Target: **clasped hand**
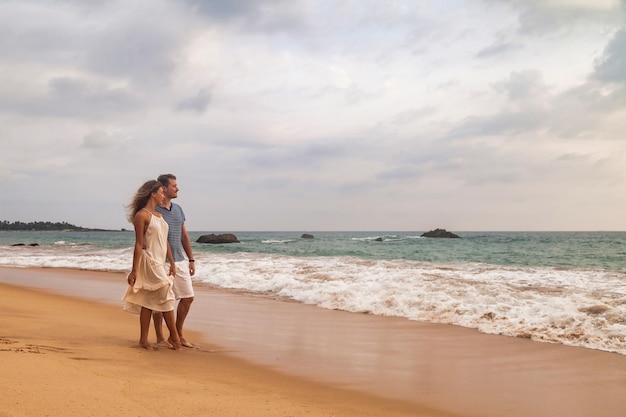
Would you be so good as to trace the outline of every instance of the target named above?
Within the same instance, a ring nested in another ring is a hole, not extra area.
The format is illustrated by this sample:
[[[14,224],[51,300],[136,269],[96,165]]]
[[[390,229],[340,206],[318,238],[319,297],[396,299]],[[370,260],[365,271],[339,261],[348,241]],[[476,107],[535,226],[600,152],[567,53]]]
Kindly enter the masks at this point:
[[[136,281],[136,275],[134,271],[131,271],[128,276],[127,279],[129,285],[133,286]]]

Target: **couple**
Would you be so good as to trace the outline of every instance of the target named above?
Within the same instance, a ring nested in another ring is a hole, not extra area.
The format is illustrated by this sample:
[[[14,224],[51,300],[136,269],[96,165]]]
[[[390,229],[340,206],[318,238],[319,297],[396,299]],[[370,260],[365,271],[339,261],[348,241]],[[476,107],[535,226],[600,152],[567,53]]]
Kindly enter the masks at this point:
[[[127,276],[129,286],[123,298],[125,311],[140,315],[140,346],[148,350],[154,350],[148,340],[148,336],[151,317],[153,316],[158,345],[182,351],[182,346],[193,347],[183,336],[183,325],[194,297],[191,276],[195,274],[195,263],[188,234],[184,224],[185,218],[182,208],[170,200],[177,198],[178,188],[175,175],[170,174],[159,175],[157,180],[148,181],[140,187],[129,206],[129,220],[134,224],[135,236],[132,270]],[[169,338],[165,340],[162,333],[162,322],[164,318],[170,334]],[[174,309],[178,299],[180,300],[175,316]],[[188,262],[184,258],[183,251],[187,254]]]

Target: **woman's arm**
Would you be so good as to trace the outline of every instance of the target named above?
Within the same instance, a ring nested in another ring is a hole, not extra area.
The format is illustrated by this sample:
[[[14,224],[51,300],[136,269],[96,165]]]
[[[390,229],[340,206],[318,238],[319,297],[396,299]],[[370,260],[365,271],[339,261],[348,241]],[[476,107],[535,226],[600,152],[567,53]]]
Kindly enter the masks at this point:
[[[134,285],[136,278],[136,273],[143,248],[144,248],[144,235],[147,224],[147,215],[144,211],[140,210],[135,216],[133,223],[135,231],[135,242],[133,256],[133,262],[131,271],[128,277],[128,281],[129,285]]]
[[[174,259],[172,254],[171,249],[169,242],[167,244],[167,257],[170,267],[170,269],[168,275],[173,276],[175,275],[176,268]]]

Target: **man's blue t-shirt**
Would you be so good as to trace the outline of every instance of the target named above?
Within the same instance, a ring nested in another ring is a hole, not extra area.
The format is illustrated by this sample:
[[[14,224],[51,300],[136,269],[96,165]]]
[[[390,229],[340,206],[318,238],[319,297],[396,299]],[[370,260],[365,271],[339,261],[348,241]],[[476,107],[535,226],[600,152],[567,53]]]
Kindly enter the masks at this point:
[[[181,207],[175,203],[171,203],[171,207],[170,209],[160,206],[156,206],[155,209],[162,214],[169,227],[168,238],[174,260],[176,262],[185,260],[184,251],[182,244],[182,227],[185,221],[185,216]]]

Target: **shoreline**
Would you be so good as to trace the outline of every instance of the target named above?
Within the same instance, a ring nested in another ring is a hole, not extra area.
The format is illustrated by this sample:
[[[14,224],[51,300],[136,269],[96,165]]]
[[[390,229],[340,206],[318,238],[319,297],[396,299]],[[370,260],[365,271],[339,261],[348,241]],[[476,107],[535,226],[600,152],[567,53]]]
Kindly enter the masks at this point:
[[[217,290],[198,285],[187,328],[202,340],[203,350],[182,352],[192,369],[208,366],[204,360],[208,355],[230,363],[240,361],[255,370],[259,378],[273,381],[287,378],[289,387],[295,380],[324,389],[333,399],[323,413],[314,415],[517,416],[619,417],[626,408],[626,359],[623,355],[485,334],[469,329],[320,309],[316,307]],[[17,314],[18,321],[31,310],[30,298],[53,299],[71,296],[82,316],[84,309],[105,310],[116,317],[111,323],[99,317],[89,336],[99,341],[113,327],[120,326],[120,332],[115,343],[121,354],[139,355],[133,348],[138,331],[138,319],[116,306],[124,287],[123,274],[75,270],[16,268],[0,268],[0,294],[5,301],[1,303],[3,339],[23,340],[37,335],[21,335],[18,323],[11,338],[5,330]],[[346,404],[334,401],[347,396],[346,392],[359,398],[350,408],[366,402],[368,407],[353,414],[340,414]],[[191,372],[189,379],[207,384],[216,382],[201,372]],[[272,386],[251,388],[253,394],[261,391],[275,393],[284,389]],[[61,317],[71,328],[78,315],[67,312],[68,317]],[[45,345],[54,346],[67,342],[62,335]],[[154,354],[179,361],[173,352],[159,352]],[[367,410],[376,410],[376,404],[385,404],[380,413],[367,414]],[[90,350],[94,340],[83,340],[84,349]],[[32,320],[43,322],[48,320],[43,312]],[[109,358],[109,366],[118,366],[116,358]],[[10,291],[21,291],[20,296],[9,296]],[[141,351],[140,357],[143,361],[150,353]],[[204,401],[208,407],[212,401],[209,395]],[[321,402],[310,397],[313,405]],[[14,306],[7,311],[7,303]],[[142,373],[140,365],[135,372]]]

